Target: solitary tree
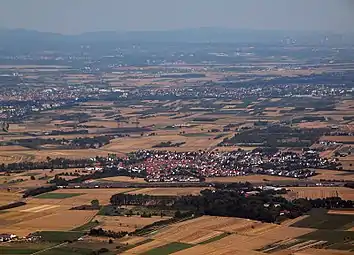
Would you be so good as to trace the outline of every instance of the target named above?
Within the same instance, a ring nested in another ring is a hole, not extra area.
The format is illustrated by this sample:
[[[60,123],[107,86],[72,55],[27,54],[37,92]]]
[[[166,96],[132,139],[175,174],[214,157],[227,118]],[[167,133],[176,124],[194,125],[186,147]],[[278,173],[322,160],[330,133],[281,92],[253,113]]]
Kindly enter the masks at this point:
[[[100,206],[99,201],[100,200],[95,199],[91,201],[91,203],[92,207],[97,208]]]

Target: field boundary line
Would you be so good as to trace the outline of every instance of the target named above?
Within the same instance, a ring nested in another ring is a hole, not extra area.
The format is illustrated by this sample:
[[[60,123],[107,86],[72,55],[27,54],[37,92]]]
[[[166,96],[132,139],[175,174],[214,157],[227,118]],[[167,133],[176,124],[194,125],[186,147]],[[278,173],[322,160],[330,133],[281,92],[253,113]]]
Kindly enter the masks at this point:
[[[34,255],[42,253],[47,251],[50,250],[63,246],[67,244],[67,242],[66,242],[53,246],[47,248],[34,253],[31,254]]]

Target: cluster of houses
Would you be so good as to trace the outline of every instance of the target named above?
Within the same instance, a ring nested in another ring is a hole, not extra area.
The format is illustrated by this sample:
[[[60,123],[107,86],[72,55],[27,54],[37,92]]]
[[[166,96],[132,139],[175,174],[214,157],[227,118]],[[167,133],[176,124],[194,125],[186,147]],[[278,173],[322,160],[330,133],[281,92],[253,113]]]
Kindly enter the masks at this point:
[[[127,169],[131,172],[140,172],[144,171],[147,175],[146,180],[150,182],[198,182],[201,178],[210,177],[226,177],[259,174],[282,176],[297,178],[306,178],[315,175],[315,171],[310,169],[336,169],[339,163],[334,160],[321,158],[317,152],[312,150],[306,151],[302,153],[290,152],[262,152],[258,150],[250,151],[239,150],[230,152],[208,151],[182,152],[144,150],[136,152],[142,160],[138,163],[122,167]]]
[[[2,233],[4,234],[0,234],[0,242],[8,242],[14,240],[18,238],[16,235],[12,234]]]

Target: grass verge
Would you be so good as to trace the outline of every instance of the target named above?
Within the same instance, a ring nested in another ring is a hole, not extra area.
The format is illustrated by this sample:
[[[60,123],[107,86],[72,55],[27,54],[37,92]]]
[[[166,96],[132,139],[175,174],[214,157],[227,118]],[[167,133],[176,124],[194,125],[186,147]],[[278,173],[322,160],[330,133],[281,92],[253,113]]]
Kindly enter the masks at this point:
[[[83,195],[83,193],[45,193],[47,194],[42,194],[35,197],[35,198],[44,199],[62,199],[69,198],[77,196]]]
[[[204,241],[197,244],[207,244],[212,242],[217,241],[225,237],[230,235],[230,233],[223,233],[219,235]]]
[[[189,244],[176,242],[172,242],[172,243],[167,244],[153,249],[147,252],[143,253],[143,255],[165,255],[170,254],[186,249],[193,247],[195,245]]]
[[[72,229],[72,231],[77,231],[81,232],[82,231],[86,231],[90,230],[90,229],[95,227],[99,225],[99,223],[95,221],[91,221],[83,225],[76,228]]]
[[[35,236],[40,236],[42,241],[54,242],[61,243],[59,242],[72,241],[76,240],[80,237],[84,235],[84,233],[83,232],[75,231],[41,231],[35,233]]]

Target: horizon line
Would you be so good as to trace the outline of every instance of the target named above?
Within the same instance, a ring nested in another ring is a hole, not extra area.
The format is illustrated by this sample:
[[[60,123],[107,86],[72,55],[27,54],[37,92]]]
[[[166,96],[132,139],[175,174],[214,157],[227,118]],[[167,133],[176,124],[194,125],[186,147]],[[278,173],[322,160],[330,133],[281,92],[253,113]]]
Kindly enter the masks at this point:
[[[127,30],[95,30],[78,33],[66,33],[50,31],[42,31],[37,29],[21,28],[12,28],[0,27],[0,31],[21,31],[32,32],[53,34],[65,36],[78,36],[93,33],[137,33],[170,32],[179,32],[191,30],[202,30],[204,29],[215,30],[219,29],[230,32],[242,31],[263,32],[277,32],[300,33],[324,33],[340,35],[350,35],[350,34],[354,35],[354,32],[350,31],[343,31],[321,30],[316,29],[312,30],[308,30],[292,29],[288,30],[284,29],[268,28],[270,29],[250,28],[241,28],[219,27],[195,27],[183,28],[161,29],[154,29],[144,30],[136,29],[138,30],[133,29]]]

